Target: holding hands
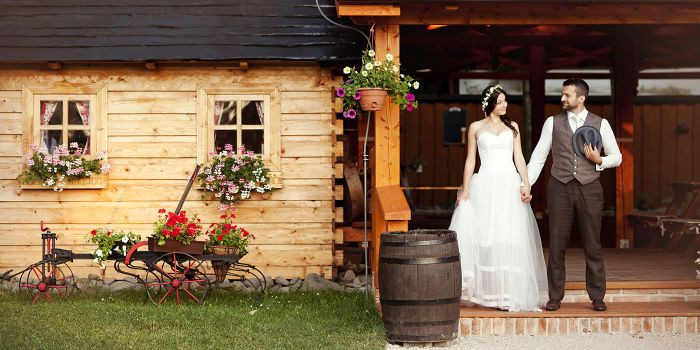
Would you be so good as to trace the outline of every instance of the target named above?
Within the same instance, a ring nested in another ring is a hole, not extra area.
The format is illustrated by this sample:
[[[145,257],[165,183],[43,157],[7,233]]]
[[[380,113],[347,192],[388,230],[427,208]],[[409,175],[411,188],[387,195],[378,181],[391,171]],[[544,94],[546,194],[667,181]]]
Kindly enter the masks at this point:
[[[529,203],[531,201],[532,197],[531,192],[530,194],[531,189],[530,186],[521,186],[520,189],[520,196],[521,200],[525,203]]]

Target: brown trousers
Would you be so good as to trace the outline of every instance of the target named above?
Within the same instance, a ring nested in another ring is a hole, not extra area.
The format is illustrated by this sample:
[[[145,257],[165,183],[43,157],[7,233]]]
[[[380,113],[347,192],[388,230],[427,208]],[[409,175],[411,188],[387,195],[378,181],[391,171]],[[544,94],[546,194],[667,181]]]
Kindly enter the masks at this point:
[[[549,218],[550,240],[547,270],[549,286],[549,299],[554,300],[562,300],[564,296],[564,286],[566,278],[565,257],[565,252],[568,245],[575,216],[585,253],[586,263],[586,287],[590,300],[603,299],[606,289],[605,274],[600,237],[603,203],[604,198],[602,187],[598,179],[586,185],[581,185],[576,179],[563,183],[553,177],[549,178],[547,199]]]

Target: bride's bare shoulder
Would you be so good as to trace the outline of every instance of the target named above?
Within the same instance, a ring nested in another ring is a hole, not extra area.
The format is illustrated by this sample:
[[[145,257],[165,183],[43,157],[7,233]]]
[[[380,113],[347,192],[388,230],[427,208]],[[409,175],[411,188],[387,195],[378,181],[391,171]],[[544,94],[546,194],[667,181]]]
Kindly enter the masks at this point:
[[[472,132],[476,132],[480,129],[483,124],[483,120],[478,120],[473,122],[472,122],[469,127],[469,131]]]

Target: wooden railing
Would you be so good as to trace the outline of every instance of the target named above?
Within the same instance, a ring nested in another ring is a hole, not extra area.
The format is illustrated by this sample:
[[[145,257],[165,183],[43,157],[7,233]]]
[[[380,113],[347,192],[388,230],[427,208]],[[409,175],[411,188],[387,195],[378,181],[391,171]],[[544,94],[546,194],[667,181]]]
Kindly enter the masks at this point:
[[[399,185],[389,185],[378,187],[373,189],[372,200],[373,205],[372,218],[372,255],[371,266],[375,281],[375,287],[378,288],[378,272],[380,241],[380,237],[381,233],[389,231],[406,231],[408,228],[408,222],[411,217],[411,210]]]

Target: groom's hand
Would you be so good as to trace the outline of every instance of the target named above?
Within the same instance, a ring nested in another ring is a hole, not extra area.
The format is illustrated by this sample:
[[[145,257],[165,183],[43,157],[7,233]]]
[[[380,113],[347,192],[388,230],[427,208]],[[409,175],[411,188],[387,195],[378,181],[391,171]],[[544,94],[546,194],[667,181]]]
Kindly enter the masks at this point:
[[[598,165],[602,165],[602,159],[600,155],[600,151],[596,147],[591,145],[592,144],[584,144],[584,151],[586,158],[590,160],[592,162]]]

